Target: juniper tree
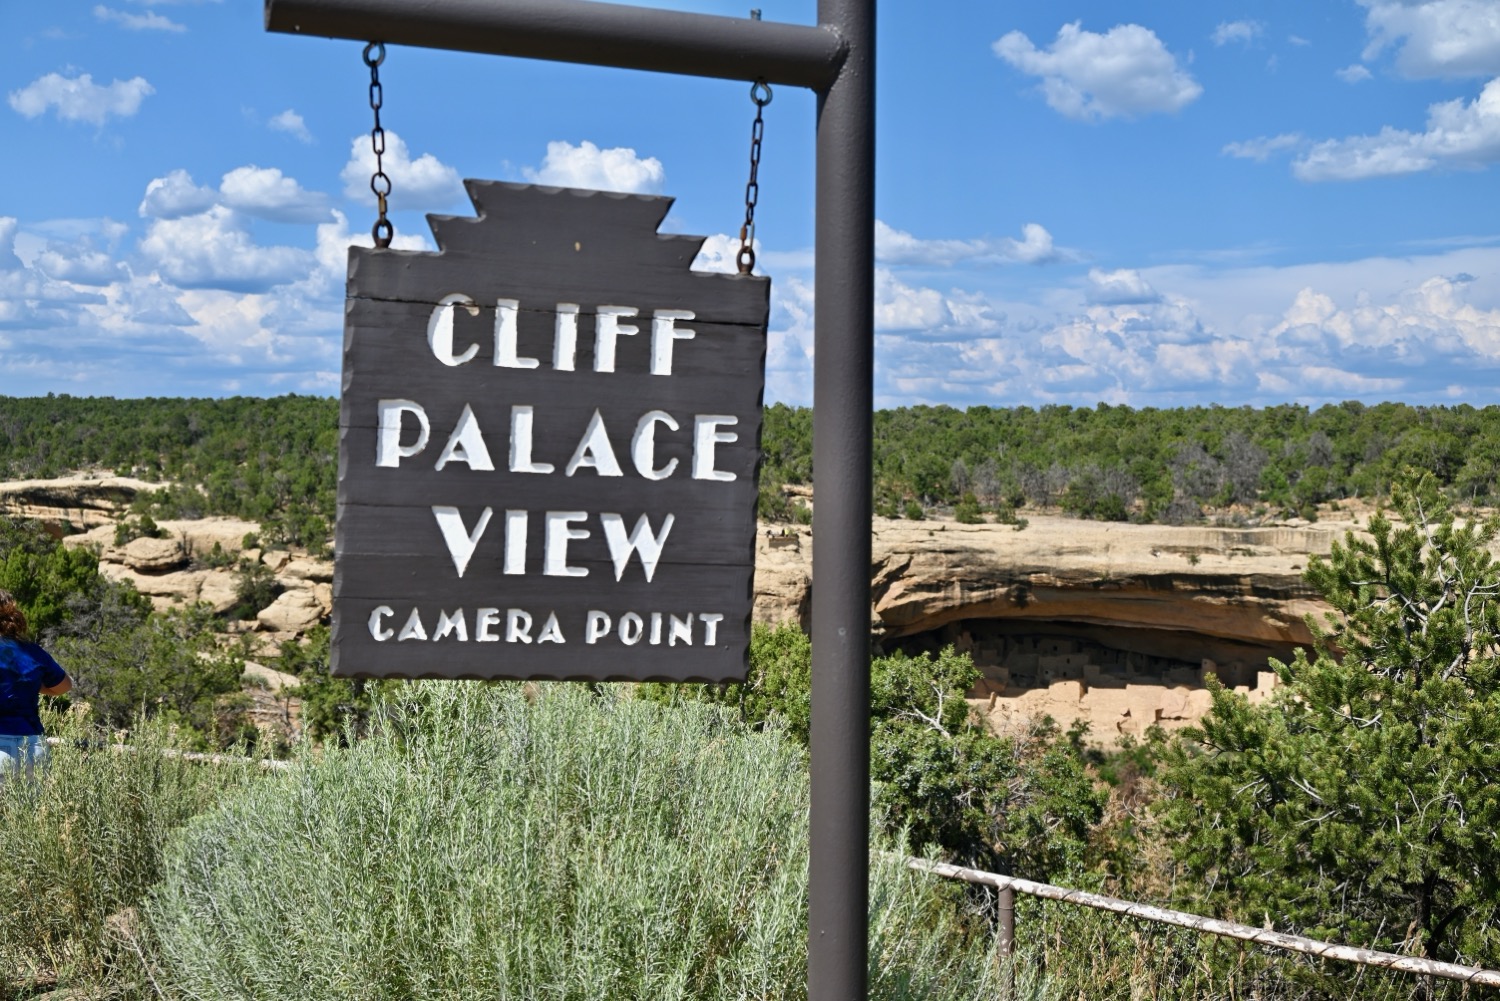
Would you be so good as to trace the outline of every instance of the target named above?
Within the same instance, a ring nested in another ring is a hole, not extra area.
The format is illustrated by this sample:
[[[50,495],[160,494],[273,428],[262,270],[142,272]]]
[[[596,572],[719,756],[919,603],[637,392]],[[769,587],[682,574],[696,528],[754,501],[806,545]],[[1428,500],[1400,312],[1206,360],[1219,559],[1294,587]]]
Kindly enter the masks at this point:
[[[1500,965],[1500,843],[1500,572],[1488,548],[1500,525],[1494,518],[1460,524],[1440,497],[1431,476],[1399,483],[1392,494],[1399,524],[1381,514],[1371,519],[1368,539],[1351,534],[1308,567],[1305,578],[1335,610],[1319,633],[1313,655],[1299,649],[1290,665],[1273,662],[1283,686],[1260,707],[1215,683],[1211,713],[1172,752],[1164,777],[1174,796],[1166,805],[1166,825],[1178,835],[1178,858],[1215,908],[1241,920],[1440,959]]]

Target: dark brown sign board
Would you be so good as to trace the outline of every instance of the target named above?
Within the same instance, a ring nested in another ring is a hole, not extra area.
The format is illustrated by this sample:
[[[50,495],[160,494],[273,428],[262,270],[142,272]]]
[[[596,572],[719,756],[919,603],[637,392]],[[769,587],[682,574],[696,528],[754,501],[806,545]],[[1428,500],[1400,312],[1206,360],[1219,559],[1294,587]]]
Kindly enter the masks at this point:
[[[704,238],[657,233],[671,198],[467,180],[477,217],[429,216],[438,252],[350,249],[341,409],[332,670],[340,676],[612,680],[725,681],[744,679],[748,652],[769,279],[691,270]]]

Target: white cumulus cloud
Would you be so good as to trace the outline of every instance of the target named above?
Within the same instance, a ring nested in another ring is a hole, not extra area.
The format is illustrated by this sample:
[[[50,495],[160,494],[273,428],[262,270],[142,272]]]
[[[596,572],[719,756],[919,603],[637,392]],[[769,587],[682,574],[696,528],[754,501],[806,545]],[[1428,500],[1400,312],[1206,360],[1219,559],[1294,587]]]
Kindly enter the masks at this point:
[[[392,210],[437,210],[452,207],[466,198],[458,172],[428,152],[413,160],[405,142],[395,132],[387,131],[385,151],[381,163],[392,184],[390,204]],[[346,197],[373,206],[377,202],[369,184],[377,163],[369,135],[355,136],[351,143],[351,154],[340,174]]]
[[[1088,273],[1085,293],[1090,303],[1102,305],[1145,304],[1159,302],[1161,297],[1139,272],[1133,269],[1122,269],[1107,271],[1092,267]]]
[[[1014,30],[994,42],[993,49],[998,56],[1023,73],[1041,78],[1041,88],[1049,106],[1070,118],[1090,121],[1113,117],[1129,118],[1152,113],[1178,111],[1201,95],[1202,87],[1187,73],[1152,30],[1136,24],[1117,25],[1102,35],[1081,29],[1081,21],[1063,25],[1050,48],[1038,49],[1025,34]]]
[[[1349,306],[1340,307],[1331,296],[1307,288],[1300,291],[1280,322],[1268,331],[1273,339],[1298,346],[1325,359],[1358,356],[1383,356],[1388,362],[1420,368],[1443,359],[1458,359],[1461,365],[1488,368],[1500,367],[1500,309],[1482,310],[1466,302],[1464,278],[1433,276],[1399,297],[1394,303],[1376,304],[1360,298]]]
[[[1373,74],[1362,64],[1356,63],[1335,71],[1335,75],[1345,83],[1354,84],[1371,79]]]
[[[162,15],[149,11],[138,14],[109,8],[101,4],[94,7],[93,14],[100,20],[116,23],[129,30],[139,31],[143,30],[181,33],[187,30],[185,26]]]
[[[279,222],[318,222],[328,218],[330,206],[326,194],[304,190],[295,179],[285,176],[278,168],[262,168],[251,165],[237,168],[224,175],[220,188],[223,204],[253,216]]]
[[[121,278],[125,272],[124,264],[117,260],[113,254],[87,247],[62,249],[49,246],[37,254],[33,266],[49,277],[81,285],[98,286],[107,285]]]
[[[251,216],[279,222],[320,222],[329,218],[330,204],[326,194],[304,190],[295,179],[285,176],[280,169],[245,165],[225,174],[218,189],[198,186],[186,170],[176,169],[149,182],[137,212],[144,218],[176,219],[205,212],[218,204]]]
[[[164,176],[156,178],[149,182],[137,212],[141,217],[171,219],[206,211],[218,201],[218,193],[213,189],[196,185],[186,170],[176,169]]]
[[[1260,22],[1253,20],[1237,20],[1228,22],[1221,22],[1216,28],[1212,36],[1213,43],[1217,46],[1223,46],[1232,42],[1237,42],[1247,46],[1261,36],[1264,32],[1264,25]]]
[[[305,144],[313,143],[313,137],[308,129],[302,116],[292,109],[287,109],[270,118],[267,125],[270,129],[288,134]]]
[[[287,246],[261,246],[254,243],[240,216],[227,206],[216,205],[204,213],[177,218],[153,220],[140,244],[140,252],[164,278],[182,288],[208,288],[239,292],[258,292],[305,277],[316,264],[312,252]]]
[[[565,141],[549,142],[543,164],[538,168],[524,168],[522,174],[528,182],[546,185],[648,194],[660,193],[665,177],[663,164],[654,157],[640,158],[634,149],[619,147],[602,150],[593,143],[586,140],[575,146]]]
[[[1295,175],[1306,181],[1349,180],[1414,173],[1442,167],[1477,167],[1500,160],[1500,78],[1487,83],[1477,98],[1470,102],[1458,99],[1429,106],[1426,131],[1414,132],[1386,126],[1377,134],[1330,140],[1317,143],[1292,164]]]
[[[1221,150],[1221,154],[1243,159],[1250,159],[1263,163],[1272,155],[1301,145],[1304,141],[1302,135],[1295,133],[1288,133],[1270,137],[1259,137],[1249,140],[1228,143]]]
[[[877,219],[875,225],[876,259],[886,264],[946,267],[962,262],[981,263],[1018,263],[1039,264],[1071,256],[1055,247],[1051,233],[1037,223],[1028,223],[1022,226],[1022,239],[1007,238],[959,239],[924,239],[894,228]]]
[[[982,332],[996,329],[999,323],[982,297],[959,290],[952,290],[946,293],[932,288],[910,285],[898,279],[890,269],[877,267],[875,279],[875,329],[879,332],[901,331],[924,336]]]
[[[1358,0],[1367,9],[1366,27],[1371,39],[1364,53],[1364,59],[1373,59],[1387,48],[1396,47],[1395,65],[1398,71],[1407,77],[1420,78],[1500,75],[1500,4],[1492,0]]]
[[[692,270],[734,274],[738,274],[738,255],[741,245],[738,235],[714,234],[705,238],[704,242],[692,265]],[[756,238],[751,247],[757,258],[757,265],[754,273],[762,273],[758,263],[762,248],[760,241]]]
[[[109,116],[130,117],[137,113],[145,97],[154,93],[154,89],[144,78],[137,76],[127,81],[115,80],[108,85],[95,85],[90,74],[84,73],[72,78],[53,72],[39,78],[23,88],[8,95],[8,102],[13,109],[27,118],[35,118],[52,109],[62,121],[81,121],[101,126]]]

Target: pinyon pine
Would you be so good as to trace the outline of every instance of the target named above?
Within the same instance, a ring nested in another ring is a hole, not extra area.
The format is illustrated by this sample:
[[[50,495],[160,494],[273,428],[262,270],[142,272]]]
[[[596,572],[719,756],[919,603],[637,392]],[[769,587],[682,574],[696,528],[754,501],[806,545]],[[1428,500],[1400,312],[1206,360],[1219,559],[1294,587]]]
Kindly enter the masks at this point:
[[[1441,499],[1430,475],[1410,476],[1392,492],[1398,522],[1379,514],[1370,521],[1368,539],[1349,534],[1306,571],[1306,579],[1335,609],[1311,656],[1301,649],[1290,664],[1273,663],[1284,685],[1260,707],[1216,684],[1211,712],[1175,751],[1164,776],[1173,794],[1165,822],[1179,837],[1179,859],[1213,907],[1237,919],[1370,947],[1494,967],[1500,960],[1500,697],[1500,572],[1489,549],[1500,526],[1494,518],[1460,522]]]

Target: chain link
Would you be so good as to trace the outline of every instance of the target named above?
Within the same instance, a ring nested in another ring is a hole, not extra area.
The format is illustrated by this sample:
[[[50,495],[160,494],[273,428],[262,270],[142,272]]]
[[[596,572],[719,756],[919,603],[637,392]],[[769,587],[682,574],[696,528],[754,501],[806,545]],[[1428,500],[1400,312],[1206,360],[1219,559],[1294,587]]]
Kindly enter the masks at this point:
[[[372,229],[372,236],[376,247],[382,249],[389,248],[394,235],[393,225],[387,217],[388,197],[392,189],[391,180],[383,169],[383,155],[385,151],[385,130],[381,124],[380,113],[383,103],[383,88],[379,78],[379,68],[385,57],[385,47],[383,42],[371,42],[363,50],[363,60],[370,70],[369,101],[374,117],[374,123],[371,133],[371,145],[375,158],[375,170],[371,178],[370,186],[377,199],[378,209],[378,218]]]
[[[759,195],[758,174],[764,129],[763,108],[771,102],[773,95],[769,84],[763,80],[757,80],[752,86],[750,95],[757,109],[752,128],[749,180],[746,187],[745,200],[746,209],[745,220],[740,231],[740,247],[736,256],[738,272],[742,275],[751,275],[755,264],[755,253],[753,248],[755,233],[755,212]]]

